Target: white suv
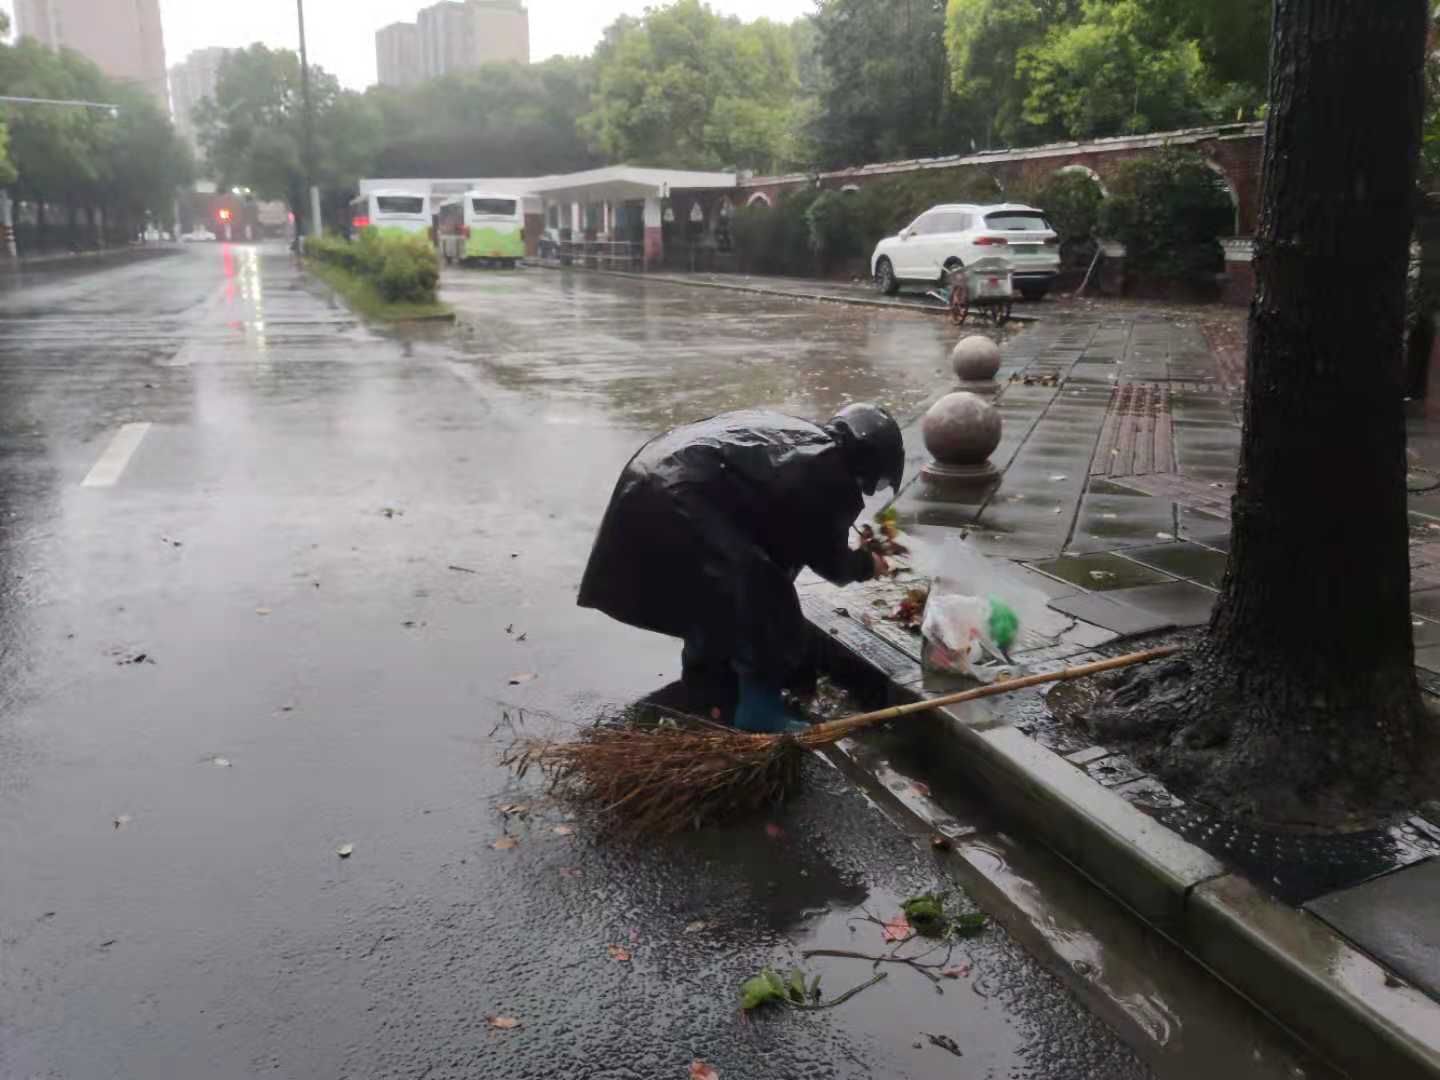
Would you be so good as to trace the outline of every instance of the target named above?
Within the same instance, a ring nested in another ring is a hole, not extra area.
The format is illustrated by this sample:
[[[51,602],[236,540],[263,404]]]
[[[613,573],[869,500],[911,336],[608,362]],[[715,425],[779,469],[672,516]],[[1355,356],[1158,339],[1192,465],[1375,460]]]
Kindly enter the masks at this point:
[[[1041,210],[1018,204],[981,205],[957,204],[932,207],[897,235],[880,241],[872,255],[871,266],[877,288],[891,296],[905,283],[943,283],[948,272],[987,257],[1002,257],[1010,264],[1015,288],[1028,300],[1043,298],[1060,270],[1059,238]]]

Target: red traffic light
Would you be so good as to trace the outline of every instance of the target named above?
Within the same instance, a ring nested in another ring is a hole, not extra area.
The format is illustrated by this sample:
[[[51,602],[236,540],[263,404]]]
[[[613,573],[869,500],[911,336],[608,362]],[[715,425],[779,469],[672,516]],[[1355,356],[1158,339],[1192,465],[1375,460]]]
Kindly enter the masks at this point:
[[[231,211],[227,208],[221,208],[218,212],[219,221],[228,222],[231,218]]]

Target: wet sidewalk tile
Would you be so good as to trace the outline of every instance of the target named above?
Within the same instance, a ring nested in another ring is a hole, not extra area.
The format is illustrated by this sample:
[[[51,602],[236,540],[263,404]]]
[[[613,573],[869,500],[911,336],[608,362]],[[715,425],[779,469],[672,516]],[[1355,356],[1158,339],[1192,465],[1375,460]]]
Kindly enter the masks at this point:
[[[1311,911],[1407,981],[1440,1002],[1440,868],[1440,860],[1432,859],[1341,892],[1320,898],[1305,906]]]

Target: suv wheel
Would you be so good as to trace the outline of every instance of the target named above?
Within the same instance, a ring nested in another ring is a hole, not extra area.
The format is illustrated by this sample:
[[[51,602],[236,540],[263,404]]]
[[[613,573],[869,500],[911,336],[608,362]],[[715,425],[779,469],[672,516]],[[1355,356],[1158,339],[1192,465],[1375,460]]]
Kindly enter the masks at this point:
[[[894,296],[899,291],[899,283],[895,275],[891,261],[886,257],[882,257],[877,263],[875,273],[875,283],[878,291],[887,296]]]

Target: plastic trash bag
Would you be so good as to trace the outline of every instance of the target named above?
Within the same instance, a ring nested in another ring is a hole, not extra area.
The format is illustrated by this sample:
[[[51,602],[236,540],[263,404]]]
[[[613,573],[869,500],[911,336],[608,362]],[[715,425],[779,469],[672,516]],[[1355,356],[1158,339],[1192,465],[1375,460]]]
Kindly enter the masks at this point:
[[[946,544],[932,585],[922,624],[922,663],[925,670],[964,675],[986,683],[1013,676],[1018,670],[1009,653],[1017,645],[1026,616],[1037,619],[1047,604],[1042,592],[1016,578],[1005,561],[988,559],[957,537]]]

